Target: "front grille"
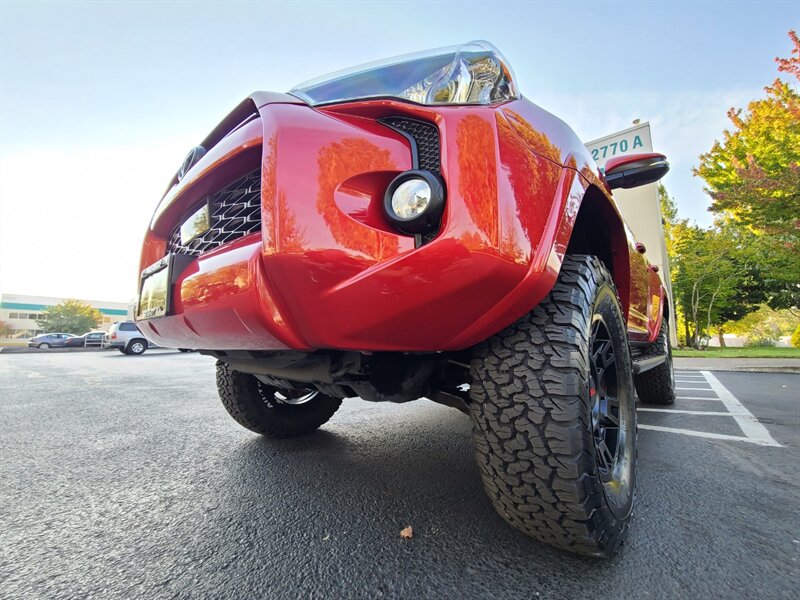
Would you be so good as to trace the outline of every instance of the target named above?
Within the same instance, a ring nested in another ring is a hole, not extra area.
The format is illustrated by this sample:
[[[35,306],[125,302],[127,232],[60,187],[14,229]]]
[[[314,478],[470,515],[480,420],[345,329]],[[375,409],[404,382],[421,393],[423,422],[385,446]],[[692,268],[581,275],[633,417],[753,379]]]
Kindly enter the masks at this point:
[[[256,169],[238,179],[208,198],[211,225],[209,230],[185,244],[181,243],[179,223],[168,240],[167,251],[171,253],[198,256],[223,244],[261,230],[261,205],[260,198],[261,184],[260,169]]]
[[[379,121],[403,134],[412,141],[415,148],[415,163],[414,168],[429,171],[436,174],[440,173],[440,144],[438,127],[430,123],[405,117],[388,117]]]

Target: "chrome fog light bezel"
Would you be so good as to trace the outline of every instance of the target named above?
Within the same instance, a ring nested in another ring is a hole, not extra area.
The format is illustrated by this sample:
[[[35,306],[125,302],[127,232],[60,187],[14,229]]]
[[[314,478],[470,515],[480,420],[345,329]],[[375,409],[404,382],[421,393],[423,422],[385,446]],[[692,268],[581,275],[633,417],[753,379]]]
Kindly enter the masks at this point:
[[[429,171],[417,170],[409,170],[398,175],[387,187],[384,197],[384,213],[391,223],[401,232],[412,235],[424,234],[438,229],[445,204],[445,192],[444,185],[440,178]],[[425,209],[417,215],[410,218],[404,218],[396,213],[393,206],[393,197],[402,184],[413,180],[420,180],[427,185],[430,191],[430,199]]]

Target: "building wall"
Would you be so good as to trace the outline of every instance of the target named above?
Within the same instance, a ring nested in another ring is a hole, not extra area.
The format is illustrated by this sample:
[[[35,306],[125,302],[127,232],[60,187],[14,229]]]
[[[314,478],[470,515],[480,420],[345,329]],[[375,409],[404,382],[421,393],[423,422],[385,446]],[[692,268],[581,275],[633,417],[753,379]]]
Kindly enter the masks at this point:
[[[622,215],[637,240],[646,246],[646,255],[651,263],[659,266],[659,273],[670,300],[671,317],[670,322],[670,335],[673,346],[677,345],[677,334],[668,258],[665,241],[660,205],[656,183],[635,188],[615,190],[613,194]],[[599,168],[603,169],[607,160],[617,156],[639,153],[654,152],[649,123],[645,122],[628,129],[588,142],[586,146],[592,154]]]
[[[0,320],[14,329],[13,338],[25,338],[45,332],[36,322],[47,309],[63,302],[66,298],[45,297],[9,294],[0,294]],[[115,322],[128,319],[128,303],[123,303],[77,299],[99,310],[103,318],[97,329],[106,330]]]

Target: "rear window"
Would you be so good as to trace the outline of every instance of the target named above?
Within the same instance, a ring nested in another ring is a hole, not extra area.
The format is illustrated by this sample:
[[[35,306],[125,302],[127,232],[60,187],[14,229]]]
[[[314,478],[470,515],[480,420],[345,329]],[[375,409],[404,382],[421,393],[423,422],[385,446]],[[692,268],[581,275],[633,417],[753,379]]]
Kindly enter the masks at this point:
[[[138,329],[134,323],[121,323],[119,326],[119,330],[122,331],[138,331]]]

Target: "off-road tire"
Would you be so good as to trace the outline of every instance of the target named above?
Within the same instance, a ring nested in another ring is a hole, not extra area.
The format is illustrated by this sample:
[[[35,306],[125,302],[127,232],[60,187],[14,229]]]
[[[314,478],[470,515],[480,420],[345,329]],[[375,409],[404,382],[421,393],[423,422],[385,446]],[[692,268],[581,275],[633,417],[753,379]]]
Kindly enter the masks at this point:
[[[546,544],[584,555],[610,557],[625,540],[633,508],[636,461],[636,422],[632,367],[624,320],[614,282],[602,262],[594,256],[566,256],[558,280],[548,297],[526,316],[475,348],[471,366],[470,408],[477,459],[485,489],[498,513],[515,528]],[[624,489],[616,498],[602,481],[593,429],[593,405],[597,392],[590,387],[592,359],[589,355],[596,310],[608,316],[608,343],[615,351],[618,396],[625,396],[627,467],[629,476]]]
[[[658,338],[647,351],[645,355],[662,355],[666,352],[667,358],[663,363],[654,368],[639,374],[635,378],[635,387],[639,400],[644,404],[667,405],[674,404],[676,397],[671,345],[669,341],[669,333],[667,320],[663,319]]]
[[[223,405],[232,418],[245,428],[270,438],[285,438],[297,436],[314,431],[329,420],[341,405],[342,400],[321,394],[303,404],[282,404],[274,400],[274,393],[277,389],[263,383],[252,375],[236,371],[221,361],[217,363],[216,379],[219,395]]]

